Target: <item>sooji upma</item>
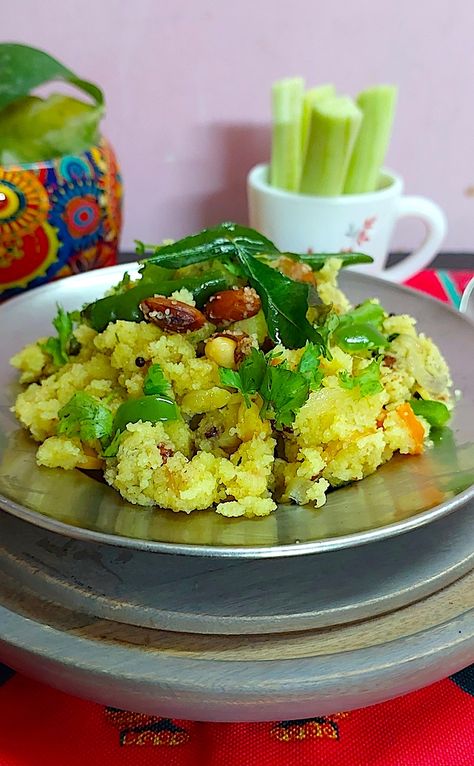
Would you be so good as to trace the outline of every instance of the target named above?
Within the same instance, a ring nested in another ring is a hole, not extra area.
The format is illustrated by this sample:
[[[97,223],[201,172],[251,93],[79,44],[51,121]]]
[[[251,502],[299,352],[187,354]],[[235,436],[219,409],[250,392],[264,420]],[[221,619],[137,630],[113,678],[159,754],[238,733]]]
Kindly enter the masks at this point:
[[[417,331],[413,317],[388,314],[375,298],[352,308],[336,282],[341,266],[368,260],[362,255],[281,254],[272,243],[258,233],[233,224],[224,224],[180,241],[151,248],[139,245],[143,258],[139,279],[124,278],[106,297],[70,314],[58,307],[54,335],[27,346],[11,360],[26,387],[18,396],[13,411],[38,444],[37,461],[40,465],[68,469],[101,469],[105,480],[130,502],[188,512],[211,507],[227,517],[268,515],[280,501],[322,506],[329,488],[365,478],[398,452],[415,456],[429,446],[430,427],[445,425],[451,410],[449,370],[433,341]]]

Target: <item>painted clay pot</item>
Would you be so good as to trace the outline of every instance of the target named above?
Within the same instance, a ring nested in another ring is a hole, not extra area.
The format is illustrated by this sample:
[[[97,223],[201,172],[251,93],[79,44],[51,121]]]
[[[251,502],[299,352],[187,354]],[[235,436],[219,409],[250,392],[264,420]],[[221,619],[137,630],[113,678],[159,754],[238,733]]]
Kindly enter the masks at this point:
[[[96,268],[112,265],[116,262],[121,227],[122,185],[120,172],[114,151],[106,139],[102,139],[101,143],[76,156],[65,156],[52,160],[20,165],[0,166],[0,298],[5,298],[27,289],[55,279]]]

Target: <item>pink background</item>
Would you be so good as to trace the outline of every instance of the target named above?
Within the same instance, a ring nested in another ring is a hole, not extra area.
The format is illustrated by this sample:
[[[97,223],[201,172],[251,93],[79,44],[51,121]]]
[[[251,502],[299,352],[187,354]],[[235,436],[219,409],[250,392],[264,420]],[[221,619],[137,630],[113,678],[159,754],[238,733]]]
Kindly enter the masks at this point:
[[[362,88],[378,82],[395,82],[401,87],[395,131],[387,163],[405,177],[407,192],[429,195],[444,207],[450,224],[445,250],[474,250],[474,66],[473,53],[474,5],[467,0],[349,0],[331,3],[318,0],[219,0],[22,0],[16,3],[3,0],[1,12],[1,36],[4,41],[20,41],[45,48],[85,78],[98,81],[106,92],[108,108],[105,130],[119,152],[126,186],[126,220],[122,246],[129,248],[135,237],[149,241],[178,236],[227,218],[246,221],[245,176],[251,165],[269,156],[269,94],[271,82],[284,76],[303,75],[309,85],[330,81],[342,92],[355,95]],[[407,223],[398,229],[393,247],[410,249],[421,237],[421,224]]]

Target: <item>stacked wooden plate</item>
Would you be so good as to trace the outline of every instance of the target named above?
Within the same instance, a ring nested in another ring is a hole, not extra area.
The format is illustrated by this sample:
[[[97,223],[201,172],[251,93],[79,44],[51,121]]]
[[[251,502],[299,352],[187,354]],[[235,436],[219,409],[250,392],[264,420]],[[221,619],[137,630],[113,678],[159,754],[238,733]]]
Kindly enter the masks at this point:
[[[308,717],[371,704],[440,679],[474,661],[474,421],[474,369],[467,350],[473,346],[474,327],[460,315],[431,300],[389,284],[357,274],[345,275],[344,286],[354,302],[376,295],[387,309],[413,314],[444,351],[462,395],[451,427],[438,434],[434,448],[418,458],[397,458],[363,481],[332,493],[321,511],[284,505],[266,519],[229,521],[209,511],[187,515],[130,506],[108,487],[85,474],[39,469],[34,462],[34,445],[18,428],[9,410],[17,388],[6,361],[16,349],[47,331],[58,300],[69,310],[100,294],[121,277],[123,266],[58,282],[10,302],[0,308],[1,387],[0,400],[0,587],[0,658],[14,667],[65,690],[118,707],[169,716],[205,720],[261,720]],[[26,309],[37,318],[31,325],[24,321]]]

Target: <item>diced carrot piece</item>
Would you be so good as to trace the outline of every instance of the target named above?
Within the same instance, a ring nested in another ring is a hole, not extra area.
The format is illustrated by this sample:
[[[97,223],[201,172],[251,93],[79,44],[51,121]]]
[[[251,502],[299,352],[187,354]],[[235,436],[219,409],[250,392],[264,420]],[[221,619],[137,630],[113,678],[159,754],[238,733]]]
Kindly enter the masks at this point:
[[[404,403],[395,409],[404,422],[414,442],[414,446],[410,454],[420,454],[423,452],[424,438],[424,429],[421,423],[414,413],[412,408],[409,403]]]

